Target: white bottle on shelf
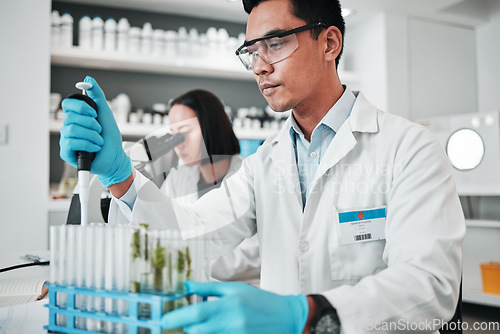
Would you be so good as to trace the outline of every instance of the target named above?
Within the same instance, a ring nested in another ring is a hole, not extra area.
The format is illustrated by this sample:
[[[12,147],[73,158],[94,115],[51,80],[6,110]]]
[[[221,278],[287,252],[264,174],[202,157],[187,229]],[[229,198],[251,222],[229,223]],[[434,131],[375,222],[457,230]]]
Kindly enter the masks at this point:
[[[238,66],[239,69],[241,65],[240,62],[237,56],[236,58],[235,52],[238,48],[240,46],[238,38],[234,37],[229,37],[228,42],[227,52],[227,56],[226,59]]]
[[[128,52],[132,54],[136,54],[139,53],[140,41],[141,29],[138,27],[132,27],[129,29],[128,40]]]
[[[189,48],[188,33],[186,27],[181,26],[178,30],[178,39],[177,37],[178,45],[178,55],[182,57],[188,56],[189,54]]]
[[[228,49],[229,49],[228,45],[229,35],[226,29],[221,27],[218,31],[218,38],[217,55],[222,62],[223,60],[228,58]]]
[[[210,58],[214,58],[217,56],[218,38],[218,33],[216,28],[215,27],[211,27],[207,29],[207,33],[206,34],[208,42],[208,51],[207,56]]]
[[[73,25],[74,21],[72,16],[68,13],[64,13],[61,17],[61,37],[60,44],[61,42],[61,47],[66,48],[71,48],[73,45]]]
[[[121,18],[118,23],[117,30],[117,51],[120,53],[127,53],[128,49],[129,32],[130,26],[129,21],[125,18]]]
[[[51,14],[51,47],[52,49],[56,49],[60,47],[61,41],[61,19],[58,11],[54,10]]]
[[[200,56],[204,57],[205,58],[208,53],[208,40],[206,32],[199,35],[199,42],[200,46],[199,48]]]
[[[148,55],[152,54],[152,45],[153,29],[151,23],[147,22],[146,21],[143,26],[141,33],[141,40],[140,45],[141,54]]]
[[[122,124],[127,123],[129,114],[130,113],[132,108],[130,99],[127,94],[123,93],[119,93],[117,97],[114,99],[112,103],[114,108],[113,109],[117,123]]]
[[[92,37],[91,33],[92,27],[92,20],[89,16],[85,15],[79,21],[78,42],[79,47],[83,49],[87,50],[91,49],[91,45]]]
[[[197,58],[201,58],[200,49],[201,49],[200,44],[200,40],[199,35],[197,29],[193,28],[192,27],[189,31],[189,44],[189,53],[191,57]]]
[[[114,19],[110,17],[105,21],[104,28],[104,50],[107,52],[115,52],[117,49],[117,23]]]
[[[156,56],[159,56],[163,54],[164,48],[164,39],[165,41],[164,35],[164,31],[161,29],[155,29],[153,32],[152,50],[152,54]]]
[[[164,51],[165,57],[170,58],[175,58],[177,55],[177,45],[178,35],[176,31],[172,30],[169,30],[165,31],[165,38]]]
[[[103,46],[104,26],[104,22],[100,16],[96,16],[92,21],[92,49],[97,51],[99,50],[103,50]]]

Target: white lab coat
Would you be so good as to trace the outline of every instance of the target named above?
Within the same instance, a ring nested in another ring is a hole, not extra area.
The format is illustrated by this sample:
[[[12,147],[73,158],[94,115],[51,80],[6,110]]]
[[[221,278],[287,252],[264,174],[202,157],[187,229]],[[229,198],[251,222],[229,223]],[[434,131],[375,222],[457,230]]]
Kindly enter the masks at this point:
[[[261,257],[261,288],[280,294],[322,293],[337,310],[344,334],[358,334],[373,329],[389,328],[390,323],[401,321],[409,326],[425,326],[436,319],[447,321],[452,317],[457,303],[462,266],[461,243],[465,233],[465,223],[448,159],[436,139],[423,127],[391,114],[379,111],[359,93],[349,117],[341,127],[324,154],[313,180],[304,210],[301,203],[301,195],[293,145],[289,134],[290,118],[276,136],[267,140],[254,154],[244,160],[243,165],[234,175],[225,179],[221,187],[205,195],[193,206],[185,207],[173,204],[152,184],[139,175],[138,196],[132,212],[133,220],[162,219],[164,224],[175,224],[176,218],[186,237],[195,235],[198,225],[213,230],[220,240],[212,244],[213,249],[224,252],[258,231]],[[346,245],[339,244],[338,212],[386,207],[385,240]],[[439,327],[426,326],[420,333],[435,333]]]
[[[211,276],[216,279],[225,281],[232,280],[243,281],[258,286],[260,274],[260,258],[257,235],[245,240],[232,251],[212,261],[211,266]],[[195,203],[198,199],[198,190],[197,186],[200,176],[199,170],[197,165],[191,166],[182,165],[175,168],[171,169],[167,177],[159,189],[171,198],[175,199],[176,203],[186,205]],[[233,155],[231,159],[228,171],[225,177],[229,177],[240,168],[243,158],[238,155]]]

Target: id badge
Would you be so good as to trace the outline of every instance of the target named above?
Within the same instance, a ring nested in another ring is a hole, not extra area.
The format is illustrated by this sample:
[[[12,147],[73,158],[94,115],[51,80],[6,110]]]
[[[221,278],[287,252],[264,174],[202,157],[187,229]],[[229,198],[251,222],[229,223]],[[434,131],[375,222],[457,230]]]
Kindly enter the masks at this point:
[[[386,209],[384,206],[383,208],[379,208],[346,212],[341,212],[338,214],[339,218],[339,241],[341,245],[365,242],[377,240],[385,240],[385,234]]]

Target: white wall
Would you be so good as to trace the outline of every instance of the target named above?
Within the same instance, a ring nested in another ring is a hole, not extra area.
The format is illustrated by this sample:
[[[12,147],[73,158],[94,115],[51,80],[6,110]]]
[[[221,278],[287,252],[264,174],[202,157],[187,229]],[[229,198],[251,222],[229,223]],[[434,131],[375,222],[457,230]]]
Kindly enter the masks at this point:
[[[385,34],[387,43],[386,47],[387,79],[387,107],[386,111],[406,118],[411,119],[410,110],[410,105],[409,60],[409,41],[408,36],[409,18],[403,15],[389,14],[385,14]]]
[[[358,74],[360,81],[359,88],[368,99],[379,108],[383,110],[388,110],[387,93],[387,61],[385,27],[385,14],[381,13],[375,13],[371,15],[358,14],[356,21],[347,25],[344,45],[345,69],[348,71],[354,71]]]
[[[360,88],[370,101],[381,109],[404,117],[414,121],[434,116],[473,112],[477,110],[475,29],[442,23],[425,21],[403,15],[384,13],[361,14],[357,19],[348,20],[345,41],[345,69],[357,73],[360,78]],[[491,39],[495,26],[486,38]]]
[[[435,116],[477,112],[476,60],[475,51],[475,32],[472,28],[468,28],[414,19],[410,19],[409,25],[410,93],[410,119],[416,120]]]
[[[477,61],[478,65],[477,69],[478,89],[478,105],[479,111],[485,111],[500,110],[500,2],[496,7],[492,8],[491,18],[489,22],[478,27],[476,33],[476,39]]]
[[[48,106],[50,71],[49,47],[50,43],[50,11],[51,5],[49,0],[1,0],[0,5],[0,43],[1,47],[0,58],[1,68],[0,93],[2,104],[0,111],[0,124],[8,124],[8,145],[0,145],[0,255],[7,251],[15,251],[38,250],[47,248],[47,210],[48,188]]]

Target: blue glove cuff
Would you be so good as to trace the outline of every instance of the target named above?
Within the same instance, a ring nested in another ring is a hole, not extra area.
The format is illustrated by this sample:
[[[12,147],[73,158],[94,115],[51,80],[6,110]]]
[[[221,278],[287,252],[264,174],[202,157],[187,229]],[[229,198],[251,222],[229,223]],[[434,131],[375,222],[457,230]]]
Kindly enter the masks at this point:
[[[98,175],[98,178],[104,187],[108,187],[115,184],[125,181],[132,173],[132,162],[128,156],[127,156],[123,150],[121,150],[118,155],[108,173],[106,174],[110,176]]]
[[[307,298],[303,293],[298,295],[284,296],[287,298],[287,302],[291,309],[292,313],[297,316],[295,324],[296,328],[293,329],[293,333],[301,334],[302,333],[307,321],[309,310],[309,304]]]

